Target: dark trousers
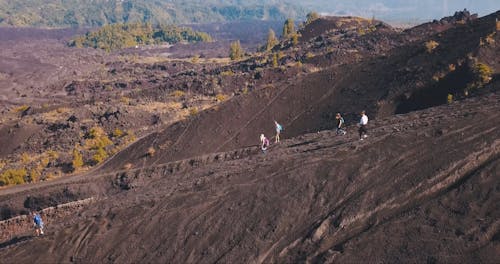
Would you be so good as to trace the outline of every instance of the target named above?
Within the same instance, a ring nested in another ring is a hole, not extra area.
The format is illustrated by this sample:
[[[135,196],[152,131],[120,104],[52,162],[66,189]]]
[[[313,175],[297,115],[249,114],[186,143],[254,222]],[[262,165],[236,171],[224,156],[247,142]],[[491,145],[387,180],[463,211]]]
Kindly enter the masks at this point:
[[[367,130],[366,125],[361,125],[359,128],[359,137],[361,138],[364,132],[365,135],[366,134],[367,134],[368,131]]]

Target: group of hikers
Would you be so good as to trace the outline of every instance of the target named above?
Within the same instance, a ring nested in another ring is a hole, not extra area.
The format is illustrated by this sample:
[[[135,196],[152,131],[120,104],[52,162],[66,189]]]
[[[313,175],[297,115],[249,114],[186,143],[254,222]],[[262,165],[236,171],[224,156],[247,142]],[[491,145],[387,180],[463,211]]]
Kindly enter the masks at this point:
[[[358,126],[359,139],[362,140],[367,137],[367,131],[368,117],[364,109],[360,114],[361,117]],[[347,135],[346,127],[344,119],[340,113],[336,113],[336,135]],[[261,134],[260,137],[261,146],[261,150],[265,153],[269,147],[270,143],[269,139],[263,134]],[[278,143],[280,140],[280,135],[283,128],[275,119],[274,121],[276,134],[275,137],[275,143]]]

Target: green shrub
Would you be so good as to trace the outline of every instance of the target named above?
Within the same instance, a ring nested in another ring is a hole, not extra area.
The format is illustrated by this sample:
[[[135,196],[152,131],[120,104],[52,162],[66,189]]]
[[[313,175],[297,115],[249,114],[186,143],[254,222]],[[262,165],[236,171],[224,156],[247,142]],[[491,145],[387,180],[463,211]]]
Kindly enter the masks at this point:
[[[177,98],[180,97],[184,96],[185,92],[180,90],[177,90],[173,91],[170,95]]]
[[[117,128],[116,128],[113,130],[112,137],[118,138],[124,136],[125,134],[121,129]]]
[[[30,107],[27,105],[23,105],[16,107],[11,110],[16,113],[20,113],[25,111]]]
[[[492,78],[492,74],[493,72],[491,68],[487,65],[483,63],[476,63],[473,68],[473,72],[475,76],[476,81],[477,81],[482,85],[487,84]]]
[[[439,43],[433,40],[431,40],[425,43],[425,45],[426,49],[428,53],[432,53],[439,45]]]
[[[227,100],[227,96],[223,94],[217,94],[216,96],[216,100],[220,102],[222,102],[226,100]]]
[[[237,60],[243,57],[244,52],[242,48],[239,39],[238,41],[232,42],[231,41],[229,56],[231,60]]]
[[[272,64],[273,68],[279,67],[278,66],[278,56],[275,52],[275,54],[273,54],[272,60]]]
[[[72,167],[73,171],[76,171],[84,165],[83,157],[79,150],[76,147],[75,149],[74,147],[72,155],[73,153]]]
[[[193,107],[189,109],[189,112],[190,116],[196,116],[198,113],[199,112],[197,107]]]
[[[92,157],[92,162],[93,160],[94,165],[96,165],[104,161],[108,156],[108,155],[105,149],[103,148],[98,148]]]
[[[9,169],[4,172],[0,175],[0,186],[12,185],[21,184],[26,182],[27,173],[26,169],[22,168],[24,169]]]

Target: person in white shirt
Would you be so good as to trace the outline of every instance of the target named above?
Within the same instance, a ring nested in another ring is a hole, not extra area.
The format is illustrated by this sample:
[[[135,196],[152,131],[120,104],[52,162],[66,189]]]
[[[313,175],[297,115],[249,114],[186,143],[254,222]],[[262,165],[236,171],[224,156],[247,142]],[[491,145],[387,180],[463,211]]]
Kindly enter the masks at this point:
[[[367,132],[368,132],[366,127],[368,122],[368,118],[364,110],[363,112],[362,110],[361,114],[361,118],[359,124],[359,136],[361,141],[362,139],[367,137]]]

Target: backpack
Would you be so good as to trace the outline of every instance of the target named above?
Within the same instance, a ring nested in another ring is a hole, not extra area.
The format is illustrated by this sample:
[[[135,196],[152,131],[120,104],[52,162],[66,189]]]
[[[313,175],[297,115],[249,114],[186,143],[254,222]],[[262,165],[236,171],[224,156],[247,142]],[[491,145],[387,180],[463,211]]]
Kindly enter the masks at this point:
[[[40,215],[38,214],[36,214],[34,218],[34,221],[36,225],[40,225],[42,224],[42,220]]]
[[[280,131],[284,130],[283,129],[283,127],[279,124],[277,124],[277,129]]]

